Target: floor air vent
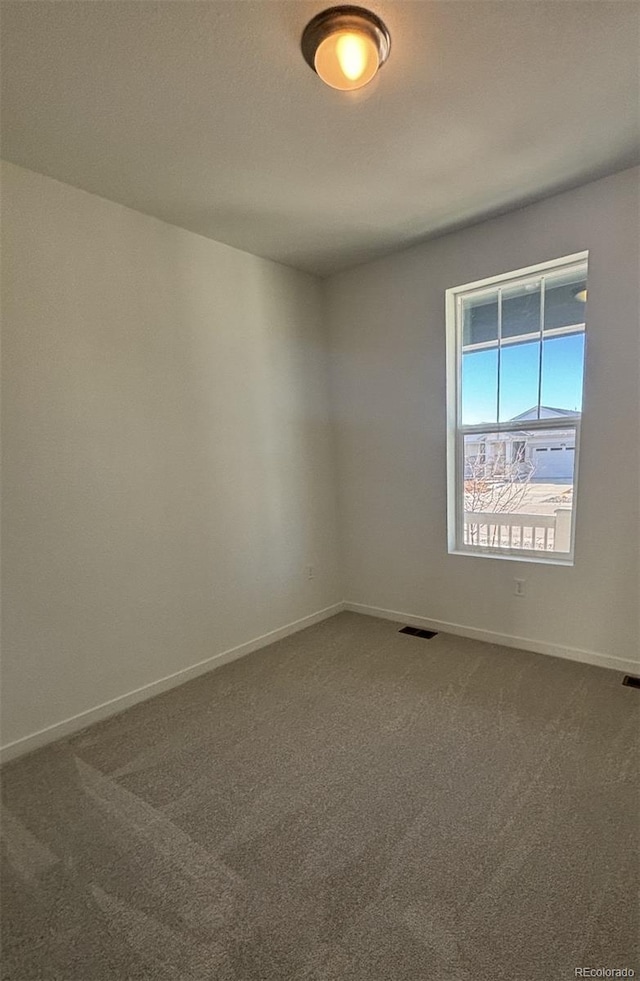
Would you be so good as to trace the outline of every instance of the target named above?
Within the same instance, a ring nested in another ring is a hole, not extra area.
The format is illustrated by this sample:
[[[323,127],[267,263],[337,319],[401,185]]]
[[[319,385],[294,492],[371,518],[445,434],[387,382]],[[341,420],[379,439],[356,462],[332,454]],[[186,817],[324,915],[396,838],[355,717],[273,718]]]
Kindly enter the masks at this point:
[[[399,630],[399,632],[426,639],[430,639],[437,635],[437,632],[427,630],[409,626],[405,626]]]
[[[636,688],[640,688],[640,678],[634,676],[626,675],[623,680],[622,685],[628,686]]]

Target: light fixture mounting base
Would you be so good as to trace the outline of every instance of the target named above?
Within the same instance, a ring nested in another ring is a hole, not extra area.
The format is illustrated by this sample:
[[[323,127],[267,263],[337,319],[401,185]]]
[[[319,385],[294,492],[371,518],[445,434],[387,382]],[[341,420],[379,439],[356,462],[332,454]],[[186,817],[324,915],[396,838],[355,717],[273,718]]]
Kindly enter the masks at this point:
[[[351,31],[366,33],[375,44],[378,54],[379,68],[385,63],[390,53],[391,39],[387,27],[379,17],[364,8],[351,5],[341,5],[330,8],[319,13],[306,25],[301,38],[301,48],[303,56],[308,65],[316,72],[315,57],[319,45],[330,35],[338,31]]]

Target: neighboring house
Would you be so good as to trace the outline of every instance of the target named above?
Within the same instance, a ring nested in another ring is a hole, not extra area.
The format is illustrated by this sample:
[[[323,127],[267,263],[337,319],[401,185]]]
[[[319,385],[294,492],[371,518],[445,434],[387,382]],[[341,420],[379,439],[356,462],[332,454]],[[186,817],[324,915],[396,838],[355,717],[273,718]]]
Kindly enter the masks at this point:
[[[533,482],[573,482],[575,454],[575,430],[571,428],[566,430],[555,429],[551,432],[539,431],[523,431],[482,435],[465,442],[465,460],[470,473],[472,468],[489,464],[493,475],[498,476],[502,468],[521,465],[523,479],[530,473]],[[576,420],[576,412],[552,407],[541,406],[539,419],[565,417]],[[534,407],[508,421],[523,421],[538,419],[538,407]]]

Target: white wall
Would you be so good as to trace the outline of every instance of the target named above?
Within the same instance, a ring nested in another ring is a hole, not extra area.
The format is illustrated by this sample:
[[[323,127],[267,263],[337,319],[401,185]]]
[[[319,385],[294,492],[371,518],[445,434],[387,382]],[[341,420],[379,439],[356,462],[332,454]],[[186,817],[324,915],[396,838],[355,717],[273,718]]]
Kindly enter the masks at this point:
[[[493,633],[532,640],[538,649],[569,648],[633,661],[639,658],[638,516],[639,230],[639,173],[636,168],[330,278],[326,285],[332,344],[333,398],[338,444],[341,532],[347,601]],[[574,568],[447,555],[444,289],[580,251],[590,249],[587,360],[577,515],[576,559]],[[513,596],[513,577],[527,580],[527,596]]]
[[[15,166],[3,164],[4,464],[3,743],[12,742],[336,603],[341,597],[336,558],[334,481],[327,398],[327,360],[319,280],[219,244]],[[305,566],[315,565],[316,579],[306,579]]]
[[[343,601],[499,635],[633,662],[638,656],[638,338],[638,171],[628,171],[340,275],[322,285],[314,278],[219,244],[15,166],[3,164],[3,744],[13,743],[97,706]],[[587,365],[575,568],[446,555],[444,289],[587,248],[590,252]],[[337,538],[331,423],[337,436],[340,533]],[[325,316],[331,330],[333,419],[329,418]],[[527,579],[528,596],[512,596],[512,579]],[[306,579],[307,565],[315,565],[316,579]]]

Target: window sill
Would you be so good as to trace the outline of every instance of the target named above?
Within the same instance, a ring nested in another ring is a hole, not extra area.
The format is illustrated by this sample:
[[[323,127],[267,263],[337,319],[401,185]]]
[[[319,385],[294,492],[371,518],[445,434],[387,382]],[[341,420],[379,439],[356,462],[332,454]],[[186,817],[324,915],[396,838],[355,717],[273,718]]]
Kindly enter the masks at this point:
[[[484,551],[477,549],[465,549],[455,548],[449,550],[448,554],[467,557],[474,557],[486,559],[492,559],[512,561],[523,563],[561,566],[570,567],[574,567],[574,557],[568,553],[564,558],[557,554],[546,556],[542,554],[534,556],[530,553],[510,553],[495,551]]]

